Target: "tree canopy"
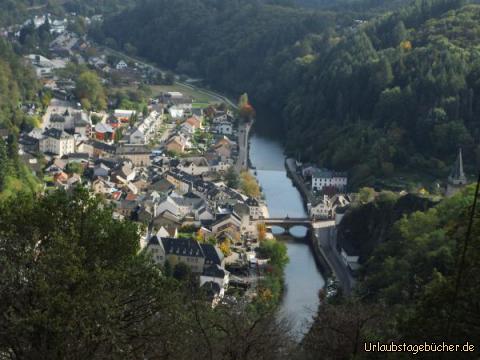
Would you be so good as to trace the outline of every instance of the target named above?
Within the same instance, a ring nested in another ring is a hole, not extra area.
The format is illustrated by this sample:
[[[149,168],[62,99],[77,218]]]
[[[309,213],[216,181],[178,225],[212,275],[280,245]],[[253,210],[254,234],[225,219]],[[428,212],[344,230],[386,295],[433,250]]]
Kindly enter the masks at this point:
[[[76,80],[76,86],[75,91],[76,95],[79,99],[83,107],[87,110],[105,110],[107,106],[107,100],[105,90],[97,74],[93,71],[85,71],[80,74]]]

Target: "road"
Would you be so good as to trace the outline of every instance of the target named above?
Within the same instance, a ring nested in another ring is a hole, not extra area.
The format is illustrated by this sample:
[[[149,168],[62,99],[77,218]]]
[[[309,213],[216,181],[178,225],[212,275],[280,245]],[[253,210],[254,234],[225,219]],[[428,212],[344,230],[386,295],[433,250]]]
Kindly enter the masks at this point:
[[[321,249],[336,278],[339,282],[344,294],[349,296],[355,283],[355,280],[348,269],[340,258],[340,256],[335,247],[335,227],[332,226],[327,228],[317,229],[316,228],[315,235],[318,238]]]
[[[239,174],[243,170],[248,169],[248,142],[249,134],[251,127],[251,123],[243,123],[239,125],[238,134],[238,142],[239,150],[238,157],[235,164],[235,169]]]
[[[235,109],[238,109],[238,107],[232,100],[225,96],[221,94],[214,91],[205,89],[185,82],[180,81],[175,79],[175,84],[207,95],[215,98],[221,102],[223,102]],[[129,60],[149,67],[164,74],[166,73],[166,71],[142,59],[135,57],[133,57],[104,46],[100,47],[105,51],[115,55]]]

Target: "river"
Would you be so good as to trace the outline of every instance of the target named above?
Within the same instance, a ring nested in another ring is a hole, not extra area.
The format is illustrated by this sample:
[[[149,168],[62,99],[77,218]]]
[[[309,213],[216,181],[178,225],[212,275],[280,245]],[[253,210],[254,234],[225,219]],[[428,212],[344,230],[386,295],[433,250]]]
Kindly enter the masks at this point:
[[[301,227],[291,228],[291,233],[297,238],[289,237],[286,242],[290,261],[285,269],[285,290],[280,309],[280,316],[285,317],[291,324],[295,338],[300,339],[310,326],[319,304],[318,292],[324,285],[324,279],[317,266],[313,253],[305,239],[306,229]],[[250,138],[250,147],[249,154],[251,163],[256,169],[256,175],[265,196],[270,216],[275,217],[289,216],[294,217],[302,217],[306,216],[301,196],[288,177],[284,165],[285,157],[281,143],[271,138],[260,129],[254,129]],[[279,230],[273,229],[274,234]]]

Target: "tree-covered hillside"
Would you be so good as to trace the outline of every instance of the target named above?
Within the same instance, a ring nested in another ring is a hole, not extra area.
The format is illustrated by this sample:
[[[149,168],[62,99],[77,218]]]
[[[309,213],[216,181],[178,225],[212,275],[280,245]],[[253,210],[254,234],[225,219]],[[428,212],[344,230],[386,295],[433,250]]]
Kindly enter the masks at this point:
[[[479,66],[477,36],[480,8],[475,5],[464,6],[465,0],[414,0],[394,11],[379,15],[362,23],[358,11],[352,13],[339,6],[328,11],[316,11],[252,0],[202,1],[181,0],[176,2],[162,1],[146,1],[130,11],[108,19],[102,29],[95,29],[94,34],[98,40],[119,48],[127,49],[167,67],[192,76],[204,78],[215,87],[235,95],[247,91],[259,110],[259,121],[270,121],[273,127],[282,122],[288,151],[327,167],[349,171],[353,186],[375,183],[376,179],[418,174],[431,180],[445,178],[459,146],[463,146],[467,167],[473,167],[480,158],[478,117],[480,112]],[[380,6],[384,2],[371,2],[371,5]]]
[[[313,60],[312,54],[320,48],[329,46],[329,37],[320,35],[332,28],[336,22],[341,22],[338,15],[331,13],[314,13],[296,8],[267,4],[252,0],[202,0],[198,1],[186,0],[173,1],[161,0],[159,1],[146,1],[132,10],[106,20],[103,30],[94,33],[97,39],[110,45],[125,49],[136,49],[137,54],[153,60],[165,67],[196,77],[206,78],[209,83],[230,93],[236,95],[247,91],[253,95],[253,99],[261,99],[262,104],[268,104],[280,111],[289,89],[298,84],[298,69]]]
[[[436,1],[427,6],[425,1],[405,9],[393,15],[373,21],[341,42],[324,59],[319,59],[304,74],[302,85],[291,93],[285,115],[289,130],[288,145],[290,149],[303,148],[305,157],[314,159],[330,167],[352,171],[354,183],[373,182],[374,177],[387,177],[404,170],[439,177],[447,173],[459,146],[463,147],[467,164],[472,166],[480,160],[478,115],[480,117],[480,101],[478,85],[479,52],[475,33],[478,29],[480,7],[471,5],[457,9],[461,1]]]
[[[17,192],[22,190],[29,191],[36,189],[38,184],[35,178],[25,166],[19,161],[17,139],[20,129],[30,127],[36,122],[31,116],[27,116],[20,106],[38,100],[38,96],[39,84],[32,69],[26,66],[18,55],[13,52],[10,45],[5,41],[0,38],[0,130],[9,132],[5,142],[1,137],[0,140],[0,197],[10,196]]]
[[[401,344],[447,343],[452,344],[478,343],[480,339],[480,320],[478,310],[479,303],[477,294],[480,290],[480,277],[478,271],[480,267],[479,249],[480,241],[480,212],[478,204],[475,211],[471,210],[476,187],[471,186],[455,196],[442,202],[426,211],[417,211],[397,221],[385,235],[385,242],[374,251],[361,271],[355,296],[348,299],[332,299],[320,305],[314,324],[302,344],[306,359],[317,359],[320,353],[324,359],[344,359],[348,358],[369,359],[412,359],[412,352],[382,353],[375,354],[364,352],[364,341]],[[475,353],[445,353],[444,359],[460,358],[464,359],[477,358],[478,348]],[[422,359],[439,359],[439,352],[418,352]],[[372,228],[382,225],[384,219],[372,220]],[[357,221],[365,220],[359,211]]]
[[[158,268],[148,254],[139,251],[139,229],[133,222],[113,220],[112,210],[93,195],[82,189],[77,189],[69,194],[59,191],[41,198],[22,196],[0,203],[0,347],[0,358],[13,360],[56,359],[168,359],[177,360],[198,359],[221,360],[257,359],[264,360],[289,359],[290,343],[284,326],[275,321],[275,313],[268,308],[250,308],[247,304],[219,305],[214,310],[207,300],[208,292],[198,286],[198,279],[185,268],[182,275]]]

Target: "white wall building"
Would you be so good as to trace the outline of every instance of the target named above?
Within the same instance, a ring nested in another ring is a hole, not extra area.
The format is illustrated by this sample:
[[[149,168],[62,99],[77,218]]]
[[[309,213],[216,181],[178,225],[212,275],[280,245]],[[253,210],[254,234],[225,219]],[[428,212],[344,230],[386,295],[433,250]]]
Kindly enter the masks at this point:
[[[345,191],[347,184],[348,179],[345,173],[340,173],[324,169],[318,169],[312,172],[312,190],[316,191],[320,191],[324,190],[324,188],[328,187],[332,187],[340,191]]]
[[[232,135],[233,133],[233,126],[231,123],[227,122],[221,122],[215,125],[215,131],[220,134],[225,135]]]
[[[45,131],[42,138],[39,143],[39,148],[41,152],[46,153],[51,153],[56,155],[61,156],[75,152],[75,141],[73,136],[61,130],[50,128]]]

